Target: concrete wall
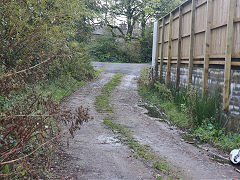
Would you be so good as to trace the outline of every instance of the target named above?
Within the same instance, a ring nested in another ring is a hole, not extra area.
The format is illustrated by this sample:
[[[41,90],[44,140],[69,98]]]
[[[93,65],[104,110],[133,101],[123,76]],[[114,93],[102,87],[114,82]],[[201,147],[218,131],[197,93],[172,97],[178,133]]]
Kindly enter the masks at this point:
[[[231,73],[231,80],[230,105],[229,110],[231,115],[235,117],[240,120],[240,70],[232,70]],[[223,67],[218,67],[220,68],[209,68],[208,90],[213,92],[217,89],[218,89],[222,92],[224,84],[224,71]],[[193,67],[192,86],[192,88],[196,88],[200,90],[201,92],[202,88],[203,78],[202,79],[203,73],[203,68],[201,67]],[[183,87],[187,87],[188,67],[186,66],[181,66],[180,77],[180,86]],[[172,65],[171,68],[171,83],[175,83],[176,81],[176,76],[177,70],[176,65]],[[165,79],[167,70],[167,64],[163,65],[163,79]]]

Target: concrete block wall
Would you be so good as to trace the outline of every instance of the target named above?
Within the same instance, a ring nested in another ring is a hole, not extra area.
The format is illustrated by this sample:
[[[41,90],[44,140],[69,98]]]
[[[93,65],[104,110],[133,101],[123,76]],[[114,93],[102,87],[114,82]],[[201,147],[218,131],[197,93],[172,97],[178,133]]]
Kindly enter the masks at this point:
[[[238,119],[240,120],[240,70],[232,70],[231,73],[231,84],[230,101],[230,105],[229,110],[230,114],[234,116]],[[208,89],[209,92],[214,92],[216,89],[221,91],[222,92],[224,84],[224,69],[220,67],[218,68],[209,68]],[[192,86],[192,88],[197,88],[195,89],[199,89],[200,93],[202,89],[203,77],[202,79],[203,73],[203,68],[199,67],[193,67]],[[188,67],[186,66],[181,66],[180,71],[180,87],[187,87],[188,82],[187,77],[188,79]],[[176,65],[172,65],[171,68],[171,83],[175,83],[176,82],[176,78],[177,70]],[[165,79],[167,70],[167,64],[163,65],[163,79]]]

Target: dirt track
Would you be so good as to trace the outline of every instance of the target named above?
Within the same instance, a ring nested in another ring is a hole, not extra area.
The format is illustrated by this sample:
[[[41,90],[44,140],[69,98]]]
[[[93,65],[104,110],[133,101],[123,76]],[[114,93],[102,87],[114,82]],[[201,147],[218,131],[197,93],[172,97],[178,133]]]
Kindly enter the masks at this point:
[[[116,179],[153,179],[153,169],[149,167],[141,160],[131,157],[131,150],[126,146],[120,143],[116,135],[103,124],[104,114],[97,113],[94,107],[95,97],[100,94],[101,89],[113,76],[117,72],[125,73],[121,83],[112,94],[111,102],[116,117],[115,122],[128,127],[134,137],[142,144],[147,144],[161,157],[167,160],[171,168],[178,172],[180,177],[191,179],[228,179],[239,178],[240,174],[234,170],[233,166],[219,163],[211,159],[209,151],[216,152],[215,150],[207,145],[202,145],[202,149],[197,147],[184,141],[180,135],[180,130],[165,123],[156,118],[152,118],[146,115],[146,109],[138,107],[143,103],[137,92],[137,77],[140,73],[141,68],[147,65],[125,64],[93,63],[94,67],[105,67],[104,71],[100,77],[82,87],[73,94],[64,102],[64,106],[68,108],[73,109],[81,105],[90,109],[90,113],[95,119],[83,126],[76,136],[74,140],[70,141],[69,148],[63,147],[70,158],[66,165],[70,169],[63,171],[69,173],[62,176],[70,176],[74,174],[77,179],[105,179],[109,180]]]

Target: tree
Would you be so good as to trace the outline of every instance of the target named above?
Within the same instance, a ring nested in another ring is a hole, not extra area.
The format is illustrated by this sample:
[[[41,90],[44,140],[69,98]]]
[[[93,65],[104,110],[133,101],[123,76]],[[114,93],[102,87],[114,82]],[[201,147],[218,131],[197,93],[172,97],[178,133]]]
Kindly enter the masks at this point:
[[[113,35],[117,37],[121,37],[128,41],[129,40],[143,38],[145,34],[145,30],[147,25],[153,21],[163,16],[182,2],[184,0],[104,0],[101,5],[103,10],[104,17],[103,19],[105,23],[110,29]],[[112,22],[119,22],[122,21],[127,21],[127,31],[123,32],[120,27],[116,25]],[[134,28],[137,29],[141,28],[141,32],[138,36],[134,35]],[[117,29],[118,34],[112,30]],[[140,24],[140,28],[138,25],[136,28],[136,24]]]

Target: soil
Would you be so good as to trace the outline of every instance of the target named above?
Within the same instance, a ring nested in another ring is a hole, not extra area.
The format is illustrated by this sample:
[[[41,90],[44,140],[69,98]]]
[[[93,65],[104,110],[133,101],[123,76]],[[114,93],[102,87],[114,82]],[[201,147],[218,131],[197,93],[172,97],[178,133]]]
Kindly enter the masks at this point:
[[[101,63],[95,63],[92,64],[97,68],[104,69],[100,77],[88,83],[79,89],[63,102],[62,107],[73,110],[82,105],[86,108],[88,108],[91,115],[94,119],[83,125],[80,131],[76,132],[75,138],[69,140],[69,146],[67,146],[67,136],[63,137],[62,149],[66,157],[64,162],[64,166],[59,168],[58,174],[63,178],[96,180],[101,179],[111,180],[118,179],[154,179],[154,170],[146,163],[143,160],[134,158],[130,149],[119,141],[118,134],[115,134],[102,123],[105,115],[97,112],[94,106],[95,99],[101,92],[101,88],[113,77],[114,73],[125,73],[120,85],[115,89],[111,96],[112,97],[110,102],[113,106],[115,119],[114,121],[128,128],[135,139],[144,145],[149,145],[158,156],[166,160],[171,168],[180,175],[178,176],[185,179],[227,179],[240,178],[240,173],[237,172],[235,167],[225,161],[219,161],[217,157],[227,159],[227,155],[219,152],[208,144],[197,145],[193,142],[188,140],[182,136],[183,132],[176,127],[172,126],[160,117],[156,118],[150,117],[142,99],[138,94],[137,89],[137,78],[141,72],[141,68],[148,64]]]

